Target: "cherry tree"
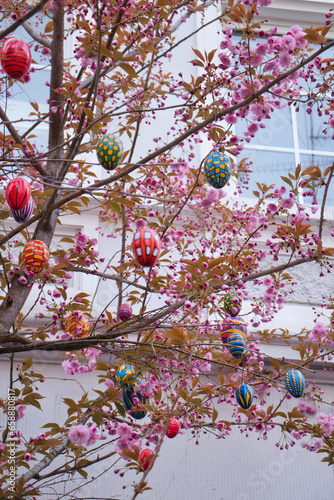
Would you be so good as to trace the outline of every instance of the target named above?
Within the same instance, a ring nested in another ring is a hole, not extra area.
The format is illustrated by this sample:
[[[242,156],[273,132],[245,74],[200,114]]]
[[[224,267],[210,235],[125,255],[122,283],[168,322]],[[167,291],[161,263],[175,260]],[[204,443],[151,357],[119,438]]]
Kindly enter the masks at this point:
[[[332,12],[326,14],[322,26],[309,29],[294,25],[281,36],[263,20],[261,9],[272,1],[154,0],[8,2],[1,0],[1,143],[2,193],[0,355],[10,360],[9,391],[1,400],[2,443],[0,447],[1,498],[35,499],[64,476],[89,481],[89,465],[111,459],[122,464],[118,472],[133,468],[138,474],[132,499],[149,487],[149,474],[166,439],[184,431],[195,437],[208,430],[220,438],[243,429],[256,429],[263,440],[274,427],[281,430],[280,448],[294,446],[296,440],[307,438],[306,448],[321,453],[322,460],[333,465],[334,427],[333,406],[325,413],[317,410],[324,397],[319,386],[305,384],[304,376],[314,362],[330,363],[334,338],[333,296],[324,298],[322,310],[315,315],[314,327],[292,333],[282,329],[279,336],[294,349],[297,361],[266,356],[261,344],[270,344],[277,332],[266,327],[292,294],[296,285],[290,269],[317,263],[319,274],[331,271],[334,250],[323,243],[326,204],[334,171],[334,166],[298,165],[276,185],[263,183],[242,150],[268,123],[275,110],[306,104],[308,114],[316,113],[322,119],[324,136],[334,134],[333,41],[327,41]],[[64,354],[63,370],[70,377],[86,373],[95,374],[96,390],[78,397],[62,394],[68,417],[63,422],[47,422],[34,437],[24,435],[25,412],[29,405],[41,410],[46,403],[38,390],[45,377],[34,369],[32,353],[54,350]],[[63,238],[65,246],[51,247],[56,227],[69,212],[80,217],[91,211],[99,211],[99,233],[110,231],[110,255],[98,252],[98,235],[80,232]],[[117,292],[104,307],[97,308],[94,294],[83,292],[69,296],[68,281],[77,274],[93,275],[98,287],[104,280],[117,283]],[[196,34],[213,29],[219,33],[220,45],[214,49],[196,48],[192,42]],[[47,106],[30,97],[34,84],[48,89]],[[20,91],[27,98],[20,117],[10,104]],[[183,72],[174,63],[188,46],[193,46],[191,59],[182,60]],[[284,399],[302,397],[290,413],[281,409]],[[267,405],[265,394],[277,391],[279,404]],[[40,126],[48,129],[47,144],[38,141]],[[11,67],[18,64],[17,48],[24,52],[23,70]],[[27,40],[10,50],[5,45],[14,38]],[[152,296],[160,300],[160,307],[149,307]],[[27,311],[24,304],[32,293],[34,303]],[[39,316],[38,325],[25,324],[32,316]],[[41,82],[42,69],[49,71],[49,80]],[[23,362],[16,362],[16,353],[27,353]],[[217,158],[217,178],[209,172]],[[244,123],[244,132],[237,135],[235,126]],[[196,155],[207,144],[207,156]],[[257,183],[254,191],[249,188],[251,178]],[[245,314],[242,303],[251,304]]]

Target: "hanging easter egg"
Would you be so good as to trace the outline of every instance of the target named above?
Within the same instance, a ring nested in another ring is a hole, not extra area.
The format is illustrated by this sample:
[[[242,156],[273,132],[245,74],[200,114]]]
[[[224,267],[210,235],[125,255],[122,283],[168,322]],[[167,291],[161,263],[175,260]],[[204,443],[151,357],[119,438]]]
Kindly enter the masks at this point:
[[[132,385],[135,381],[135,372],[132,366],[127,364],[124,364],[119,367],[116,373],[116,378],[120,386],[128,386]]]
[[[73,336],[81,338],[87,336],[89,332],[89,323],[88,318],[84,314],[79,311],[75,311],[66,318],[64,327],[66,332]]]
[[[136,259],[142,266],[146,267],[150,267],[154,265],[157,261],[159,257],[161,249],[161,243],[160,236],[151,228],[146,227],[138,230],[134,233],[132,246],[134,255]]]
[[[121,141],[115,136],[111,134],[104,134],[99,140],[97,146],[97,154],[99,161],[103,167],[107,170],[111,170],[115,169],[117,165],[121,162],[123,155],[123,146]]]
[[[247,409],[252,405],[253,399],[253,392],[252,388],[248,385],[244,383],[242,383],[237,389],[235,394],[237,402],[243,409]]]
[[[120,305],[117,312],[118,314],[118,319],[121,321],[125,321],[129,319],[132,315],[132,308],[130,304],[125,303]]]
[[[246,346],[244,336],[238,333],[234,333],[229,336],[227,341],[227,345],[228,349],[232,356],[236,358],[236,359],[240,359],[242,356],[245,350]]]
[[[31,62],[31,52],[29,47],[27,43],[21,39],[15,38],[10,38],[3,44],[1,52],[2,55],[1,60],[1,64],[4,71],[8,76],[14,79],[19,79],[26,75],[29,70]]]
[[[304,376],[300,371],[295,369],[292,369],[286,374],[285,379],[285,384],[288,391],[293,397],[297,398],[301,397],[304,391],[305,385],[305,381]]]
[[[138,420],[144,418],[148,411],[133,409],[137,407],[137,403],[134,402],[134,398],[137,398],[139,400],[139,404],[146,405],[149,399],[136,392],[135,385],[131,385],[128,387],[123,387],[123,404],[127,411],[133,410],[129,414],[134,418]]]
[[[226,313],[233,317],[237,316],[239,313],[241,309],[242,305],[242,301],[237,292],[231,291],[225,295],[224,300],[224,306]]]
[[[141,465],[141,467],[145,470],[147,470],[150,465],[152,461],[152,459],[147,458],[150,457],[150,456],[155,454],[154,453],[151,449],[146,449],[142,450],[139,456],[139,461]]]
[[[21,223],[23,223],[27,221],[31,216],[33,212],[34,208],[34,202],[32,197],[31,196],[28,202],[22,209],[16,210],[10,209],[12,217],[14,218],[16,222]]]
[[[227,342],[228,338],[231,334],[235,334],[237,333],[243,335],[245,339],[246,340],[248,333],[247,323],[239,316],[235,316],[224,321],[221,332],[221,337],[220,337],[222,342],[225,343]]]
[[[173,417],[172,417],[169,422],[168,427],[166,432],[166,436],[169,438],[174,438],[178,433],[180,429],[180,423],[178,419]]]
[[[212,152],[205,158],[204,165],[204,174],[208,182],[214,187],[218,189],[223,188],[227,184],[229,180],[231,175],[231,171],[230,162],[226,154],[218,151]]]
[[[22,261],[24,266],[27,271],[37,274],[43,270],[47,263],[49,259],[49,250],[46,244],[39,240],[32,240],[25,245],[22,254]]]
[[[31,196],[31,188],[29,182],[25,178],[17,177],[9,182],[6,187],[6,199],[8,204],[11,209],[16,210],[20,210],[24,208],[27,204]]]

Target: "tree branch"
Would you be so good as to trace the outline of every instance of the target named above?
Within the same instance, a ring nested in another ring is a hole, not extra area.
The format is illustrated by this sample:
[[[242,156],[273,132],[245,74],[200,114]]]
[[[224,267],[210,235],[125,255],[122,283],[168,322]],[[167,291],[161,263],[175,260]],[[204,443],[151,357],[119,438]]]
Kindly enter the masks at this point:
[[[45,4],[46,5],[49,0],[41,0],[41,2],[39,3],[34,7],[30,10],[23,16],[13,23],[7,28],[0,33],[0,40],[1,40],[13,32],[20,26],[33,16],[38,12],[42,10]]]

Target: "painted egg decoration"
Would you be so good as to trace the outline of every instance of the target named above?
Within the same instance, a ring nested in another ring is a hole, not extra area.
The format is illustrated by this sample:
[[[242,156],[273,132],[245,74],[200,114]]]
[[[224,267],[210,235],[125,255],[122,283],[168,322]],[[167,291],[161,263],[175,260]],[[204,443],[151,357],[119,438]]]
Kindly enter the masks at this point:
[[[66,332],[73,336],[81,338],[86,337],[89,333],[89,321],[86,315],[79,311],[75,311],[66,318],[64,327]]]
[[[205,158],[204,165],[204,174],[208,182],[215,188],[220,189],[224,187],[228,182],[230,178],[231,174],[231,169],[230,162],[228,156],[224,153],[218,151],[212,152]]]
[[[285,379],[285,384],[288,391],[293,397],[297,398],[301,397],[304,391],[305,385],[305,381],[304,376],[299,370],[295,369],[292,369],[286,374]]]
[[[148,411],[142,410],[136,410],[137,404],[134,400],[134,398],[137,398],[140,404],[144,405],[148,403],[148,398],[143,396],[136,392],[136,386],[132,385],[131,386],[123,388],[123,403],[126,410],[129,411],[131,416],[136,419],[139,420],[145,417]]]
[[[161,249],[161,243],[160,236],[151,228],[146,227],[138,230],[134,233],[132,246],[134,255],[139,264],[140,264],[144,267],[150,267],[154,265],[157,261],[159,257]]]
[[[231,355],[237,359],[240,359],[245,351],[246,346],[244,336],[238,333],[234,333],[236,334],[232,334],[228,337],[227,346],[229,351]]]
[[[130,304],[125,303],[120,305],[117,312],[119,321],[125,321],[129,320],[132,315],[132,308]]]
[[[226,313],[233,317],[237,316],[239,313],[241,309],[242,305],[242,301],[237,292],[231,291],[226,294],[224,300],[224,306]]]
[[[24,266],[27,271],[37,274],[42,271],[48,262],[49,258],[49,250],[46,244],[39,240],[32,240],[25,245],[22,254],[22,261]]]
[[[174,417],[172,417],[169,422],[168,427],[166,432],[166,436],[169,438],[174,438],[178,433],[180,429],[180,423],[178,419]]]
[[[9,182],[6,187],[6,199],[8,204],[11,209],[16,210],[20,210],[24,208],[28,203],[31,196],[31,188],[29,182],[25,178],[17,177]]]
[[[111,170],[115,169],[122,159],[123,155],[123,145],[121,141],[117,137],[112,134],[104,134],[99,140],[97,146],[97,154],[99,161],[103,167],[107,170]]]
[[[247,409],[252,405],[253,399],[253,391],[251,387],[248,384],[242,383],[237,389],[235,393],[236,398],[237,402],[241,408],[246,409]]]
[[[230,335],[238,333],[244,336],[245,340],[247,339],[248,332],[247,323],[239,316],[235,316],[224,321],[221,332],[221,339],[222,343],[226,343],[227,342]]]
[[[128,386],[132,385],[135,381],[136,377],[135,376],[135,372],[132,366],[127,364],[122,364],[118,369],[116,373],[116,377],[117,381],[120,386]]]
[[[16,222],[20,223],[24,223],[25,222],[30,218],[33,213],[34,207],[34,202],[32,197],[31,196],[28,202],[22,209],[16,210],[10,209],[12,217],[14,218]]]
[[[150,449],[147,448],[142,450],[139,456],[139,461],[141,465],[141,467],[145,470],[147,470],[150,465],[152,461],[152,459],[149,459],[150,456],[154,455],[154,452]]]
[[[1,52],[2,54],[1,61],[1,65],[5,73],[10,77],[14,79],[19,79],[26,75],[30,68],[31,60],[31,52],[29,47],[27,43],[21,39],[15,38],[10,38],[3,44]]]

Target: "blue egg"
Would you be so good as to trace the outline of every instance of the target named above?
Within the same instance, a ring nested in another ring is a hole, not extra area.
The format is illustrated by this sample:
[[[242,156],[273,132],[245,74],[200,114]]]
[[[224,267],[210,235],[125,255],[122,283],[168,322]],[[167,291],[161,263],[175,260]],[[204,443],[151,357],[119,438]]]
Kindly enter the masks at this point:
[[[238,359],[240,359],[242,356],[245,350],[246,346],[244,337],[240,334],[237,333],[229,335],[227,342],[227,345],[228,349],[232,356]]]
[[[237,389],[235,394],[237,402],[238,402],[239,406],[243,408],[243,409],[247,409],[252,405],[253,399],[253,392],[252,388],[248,385],[244,383],[242,383]]]
[[[127,411],[137,408],[135,402],[134,404],[133,398],[137,398],[140,403],[144,405],[148,403],[148,398],[143,396],[136,392],[134,384],[130,386],[123,388],[123,404]],[[129,413],[134,418],[138,420],[144,418],[148,411],[142,410],[134,410]]]
[[[134,383],[135,379],[135,372],[132,366],[127,364],[124,364],[119,367],[116,373],[116,377],[117,381],[120,386],[128,386]]]
[[[229,180],[231,175],[231,171],[230,162],[228,156],[224,153],[218,151],[212,152],[205,158],[204,165],[204,174],[208,182],[214,187],[218,189],[223,188],[227,184]]]
[[[295,369],[292,369],[286,374],[285,379],[285,384],[288,391],[293,397],[298,398],[303,394],[305,386],[305,380],[303,375],[300,371]]]

